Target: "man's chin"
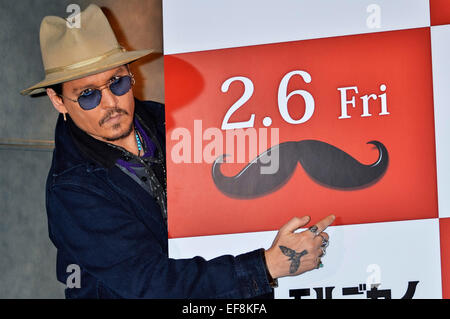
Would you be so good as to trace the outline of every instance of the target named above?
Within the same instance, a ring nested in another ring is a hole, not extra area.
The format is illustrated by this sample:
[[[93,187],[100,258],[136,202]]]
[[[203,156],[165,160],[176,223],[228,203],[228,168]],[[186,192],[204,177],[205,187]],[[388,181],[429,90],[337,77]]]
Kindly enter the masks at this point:
[[[132,133],[133,129],[133,125],[131,125],[127,128],[128,129],[124,131],[111,136],[103,137],[104,140],[110,142],[114,142],[123,139],[127,137]],[[119,123],[114,125],[110,128],[115,131],[120,130],[121,126],[121,124]]]

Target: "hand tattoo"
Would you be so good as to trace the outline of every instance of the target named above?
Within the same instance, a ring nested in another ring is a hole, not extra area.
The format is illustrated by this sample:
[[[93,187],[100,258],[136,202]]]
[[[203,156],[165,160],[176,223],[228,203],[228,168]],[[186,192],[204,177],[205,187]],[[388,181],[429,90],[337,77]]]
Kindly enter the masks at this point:
[[[303,250],[302,252],[298,253],[294,250],[284,246],[279,246],[279,247],[284,255],[288,256],[291,263],[290,268],[290,272],[291,274],[295,273],[298,269],[300,265],[300,258],[308,253],[307,250]]]

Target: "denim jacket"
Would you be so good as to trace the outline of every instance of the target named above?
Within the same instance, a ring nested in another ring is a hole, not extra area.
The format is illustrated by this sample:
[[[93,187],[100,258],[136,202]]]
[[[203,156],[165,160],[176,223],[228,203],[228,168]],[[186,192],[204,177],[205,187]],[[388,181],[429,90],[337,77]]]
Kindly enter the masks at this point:
[[[96,144],[101,151],[97,156],[81,149],[77,138],[69,128],[69,123],[59,116],[56,127],[53,158],[46,186],[46,203],[48,219],[49,237],[57,249],[57,279],[65,285],[74,278],[74,264],[80,268],[80,288],[69,284],[65,290],[66,298],[250,298],[272,293],[267,277],[261,249],[235,256],[225,255],[207,261],[201,257],[186,259],[173,259],[168,257],[168,231],[159,206],[153,197],[136,182],[114,165],[109,165],[100,159],[110,156],[111,147],[83,133],[89,141]],[[160,145],[165,146],[164,105],[149,101],[144,102],[135,99],[135,113],[147,121],[153,123],[152,127]]]

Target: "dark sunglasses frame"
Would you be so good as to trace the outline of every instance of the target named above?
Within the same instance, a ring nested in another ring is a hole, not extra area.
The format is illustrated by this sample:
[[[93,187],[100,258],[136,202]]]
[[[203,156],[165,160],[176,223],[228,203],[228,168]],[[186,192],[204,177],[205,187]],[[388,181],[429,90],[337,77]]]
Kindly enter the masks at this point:
[[[94,109],[100,104],[102,96],[102,91],[107,88],[111,91],[111,93],[117,96],[120,96],[125,94],[128,93],[131,88],[135,83],[134,75],[130,72],[129,74],[121,76],[116,76],[103,85],[97,87],[91,88],[87,88],[92,90],[93,91],[99,91],[100,93],[100,98],[97,104],[96,105],[87,107],[82,105],[79,100],[84,97],[83,95],[77,96],[79,97],[75,100],[61,94],[56,94],[59,96],[67,99],[73,102],[78,103],[83,110],[90,110]],[[125,92],[121,94],[117,94],[109,87],[116,81],[119,79],[126,78],[126,77],[130,78],[130,88]]]

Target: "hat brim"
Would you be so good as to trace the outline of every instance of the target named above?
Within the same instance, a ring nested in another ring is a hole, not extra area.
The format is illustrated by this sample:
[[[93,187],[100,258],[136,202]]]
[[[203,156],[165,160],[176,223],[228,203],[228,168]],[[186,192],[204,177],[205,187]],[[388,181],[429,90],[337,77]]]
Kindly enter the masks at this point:
[[[80,68],[69,70],[64,70],[46,75],[44,80],[20,92],[23,95],[33,95],[44,92],[46,87],[65,82],[85,77],[91,75],[103,72],[116,67],[129,63],[156,51],[154,50],[140,50],[136,51],[131,51],[119,52],[102,60]]]

